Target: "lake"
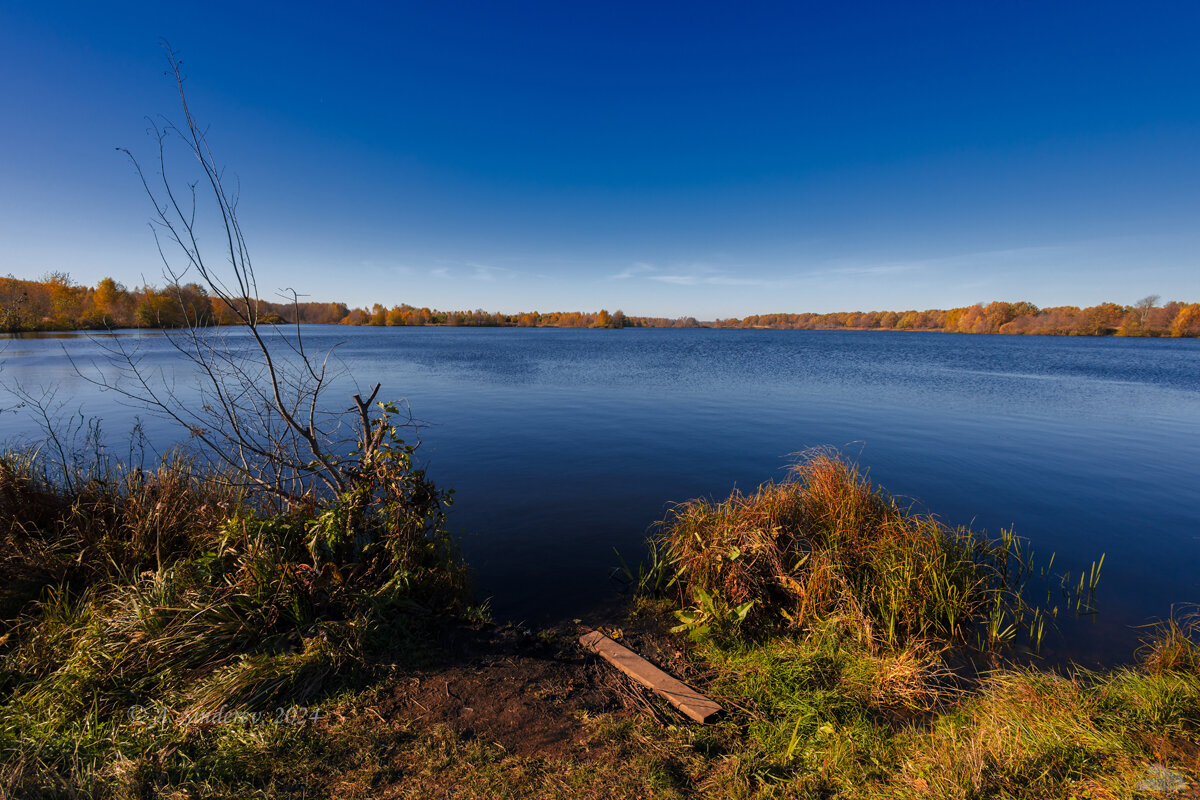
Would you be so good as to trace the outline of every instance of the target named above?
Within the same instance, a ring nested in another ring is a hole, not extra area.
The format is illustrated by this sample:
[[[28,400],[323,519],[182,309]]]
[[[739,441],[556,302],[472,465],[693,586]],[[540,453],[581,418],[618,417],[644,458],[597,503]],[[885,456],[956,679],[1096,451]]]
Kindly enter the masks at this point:
[[[812,447],[836,446],[889,491],[953,524],[969,524],[994,534],[1011,526],[1044,559],[1055,553],[1054,569],[1077,573],[1106,553],[1096,614],[1079,620],[1063,614],[1046,652],[1090,663],[1127,659],[1144,631],[1138,627],[1200,597],[1200,340],[987,336],[893,332],[672,329],[362,328],[311,326],[304,331],[314,347],[342,342],[339,352],[361,384],[383,383],[380,399],[405,398],[424,423],[418,458],[439,485],[457,490],[450,523],[475,574],[478,597],[488,598],[495,617],[541,625],[575,617],[614,623],[620,586],[610,576],[618,551],[633,564],[650,527],[675,502],[698,496],[719,498],[784,476],[797,454]],[[55,386],[66,408],[101,417],[111,439],[128,430],[138,412],[79,379],[67,357],[87,363],[97,349],[88,336],[72,335],[0,339],[0,380],[30,388]],[[174,372],[184,368],[162,333],[117,333],[142,347],[148,365]],[[0,416],[6,437],[37,437],[31,420],[16,412]],[[145,429],[160,447],[182,437],[168,423],[148,418]]]

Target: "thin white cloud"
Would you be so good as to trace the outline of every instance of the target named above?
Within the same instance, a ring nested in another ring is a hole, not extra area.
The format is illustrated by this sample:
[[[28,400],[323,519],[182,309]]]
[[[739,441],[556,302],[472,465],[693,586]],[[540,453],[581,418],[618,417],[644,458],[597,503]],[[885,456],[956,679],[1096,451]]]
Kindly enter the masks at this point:
[[[779,282],[756,278],[743,278],[723,275],[721,276],[715,276],[704,279],[704,283],[713,285],[730,286],[772,286],[779,285]]]
[[[932,271],[999,263],[1014,264],[1049,259],[1058,259],[1079,249],[1078,245],[1050,245],[959,253],[950,255],[906,260],[892,260],[880,262],[865,261],[853,263],[833,262],[804,272],[805,279],[833,275],[851,276],[862,275],[867,276]]]
[[[476,280],[488,282],[493,282],[500,278],[512,278],[518,275],[516,271],[504,267],[500,267],[488,264],[472,262],[466,262],[465,266],[469,267],[473,270],[472,277]]]
[[[374,270],[390,272],[390,273],[404,275],[415,275],[417,271],[410,265],[382,260],[364,259],[359,262],[360,268],[364,270]]]
[[[676,285],[695,285],[700,282],[700,278],[694,275],[676,274],[671,274],[667,275],[652,275],[647,277],[652,280],[664,283]]]
[[[922,270],[926,268],[925,264],[915,263],[901,263],[897,264],[882,264],[849,266],[819,269],[804,273],[809,277],[832,275],[855,276],[873,276],[912,272]]]
[[[441,266],[430,269],[429,274],[433,277],[443,279],[494,282],[503,278],[510,279],[518,276],[522,273],[507,268],[476,262],[462,262],[447,266]]]
[[[617,280],[625,280],[652,272],[656,272],[657,268],[650,264],[643,262],[636,262],[617,273],[609,276],[610,279]]]
[[[648,280],[679,286],[699,286],[703,285],[722,286],[765,286],[776,285],[774,281],[757,277],[747,277],[729,269],[719,268],[703,263],[696,263],[674,268],[671,272],[665,272],[654,266],[638,261],[634,266],[613,277],[626,278],[640,276]]]
[[[751,275],[748,270],[699,262],[662,266],[642,261],[634,262],[618,272],[607,277],[611,280],[642,280],[679,287],[753,287],[778,290],[810,285],[815,281],[832,279],[877,278],[883,281],[890,277],[925,275],[932,277],[957,272],[968,267],[980,268],[986,265],[1036,264],[1043,261],[1054,261],[1079,248],[1079,243],[966,252],[926,258],[904,259],[837,259],[807,266],[796,264],[788,274],[777,274],[786,271],[779,264],[773,270],[778,276]]]
[[[777,285],[775,282],[757,278],[745,278],[722,274],[713,275],[681,274],[649,275],[649,280],[676,285],[751,286],[768,286]]]

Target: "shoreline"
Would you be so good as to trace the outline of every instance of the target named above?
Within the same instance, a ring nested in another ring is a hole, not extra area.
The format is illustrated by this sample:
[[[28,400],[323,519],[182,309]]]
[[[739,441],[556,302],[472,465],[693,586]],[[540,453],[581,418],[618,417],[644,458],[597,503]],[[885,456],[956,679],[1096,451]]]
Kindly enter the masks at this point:
[[[789,331],[819,333],[851,332],[858,333],[906,333],[1033,338],[1080,338],[1103,339],[1153,339],[1172,340],[1200,338],[1200,332],[1178,335],[1155,333],[1122,333],[1115,330],[1107,333],[985,332],[959,331],[955,330],[841,327],[729,326],[707,323],[685,326],[663,325],[628,325],[621,328],[602,328],[561,325],[487,325],[434,323],[418,325],[349,325],[341,323],[317,323],[301,322],[302,327],[338,328],[343,329],[374,328],[403,329],[416,328],[464,330],[479,329],[513,329],[522,330],[537,329],[560,330],[628,330],[632,329],[667,330]],[[178,327],[124,327],[120,328],[56,328],[13,331],[0,331],[0,339],[36,338],[58,334],[109,335],[140,333],[169,333],[187,329]],[[215,324],[207,327],[218,329],[245,327],[237,324]],[[295,327],[295,323],[279,323],[278,328]]]
[[[263,324],[323,323],[355,326],[542,327],[618,329],[626,327],[684,327],[934,331],[984,334],[1093,335],[1200,337],[1200,303],[1174,300],[1157,307],[1158,295],[1148,296],[1129,306],[1106,301],[1090,307],[1064,306],[1041,308],[1027,301],[996,301],[946,309],[821,312],[781,312],[701,321],[692,316],[666,317],[627,315],[620,310],[499,313],[482,311],[446,311],[402,303],[389,308],[377,302],[370,308],[354,308],[339,302],[274,302],[247,298],[246,318],[198,283],[173,284],[161,289],[147,285],[130,289],[108,277],[93,287],[75,285],[68,274],[56,273],[39,282],[0,276],[0,332],[34,331],[101,330],[129,327],[164,329],[236,324],[250,320]]]
[[[1143,650],[1136,666],[1097,671],[1015,665],[1004,653],[1020,641],[1037,642],[1048,620],[1021,598],[1022,553],[1014,539],[989,540],[906,512],[848,465],[827,453],[815,454],[787,481],[723,500],[679,505],[630,579],[639,589],[625,617],[602,630],[728,709],[712,726],[692,724],[579,648],[572,628],[535,631],[494,623],[464,600],[458,557],[441,546],[401,568],[416,582],[380,607],[386,577],[315,557],[301,544],[315,517],[260,513],[180,463],[153,474],[125,473],[57,489],[10,452],[0,462],[6,544],[0,663],[2,780],[26,795],[62,788],[102,796],[199,790],[217,796],[276,795],[283,787],[348,797],[421,796],[453,786],[455,796],[494,797],[498,783],[515,796],[769,797],[781,783],[797,796],[851,793],[861,797],[1011,795],[1128,794],[1155,764],[1195,785],[1200,769],[1200,641],[1187,620],[1171,621]],[[1077,601],[1085,612],[1100,574],[1097,567]]]

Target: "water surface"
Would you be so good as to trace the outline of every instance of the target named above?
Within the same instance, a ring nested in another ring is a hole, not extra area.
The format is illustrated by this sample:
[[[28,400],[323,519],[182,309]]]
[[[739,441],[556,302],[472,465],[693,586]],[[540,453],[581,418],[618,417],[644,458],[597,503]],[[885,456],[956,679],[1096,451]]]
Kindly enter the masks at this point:
[[[1129,655],[1142,631],[1135,627],[1200,598],[1200,341],[988,336],[893,332],[660,329],[607,330],[312,327],[305,331],[314,347],[342,341],[340,352],[362,384],[384,383],[381,398],[405,398],[425,424],[419,456],[436,482],[457,490],[451,523],[475,572],[477,588],[499,617],[538,623],[608,612],[618,587],[609,577],[617,548],[629,560],[637,559],[648,528],[675,502],[698,496],[720,497],[783,476],[796,454],[812,447],[835,446],[870,470],[871,478],[954,524],[970,524],[994,533],[1011,527],[1045,557],[1056,552],[1055,568],[1078,572],[1106,552],[1098,616],[1064,622],[1052,649],[1085,661]],[[104,419],[108,432],[127,430],[137,412],[80,380],[65,353],[86,364],[97,347],[84,336],[1,340],[4,380],[30,387],[58,387],[58,398]],[[141,345],[147,364],[185,377],[179,360],[161,334],[124,334]],[[179,437],[167,423],[149,418],[146,430],[162,445]],[[0,418],[9,435],[32,432],[28,419],[10,413]]]

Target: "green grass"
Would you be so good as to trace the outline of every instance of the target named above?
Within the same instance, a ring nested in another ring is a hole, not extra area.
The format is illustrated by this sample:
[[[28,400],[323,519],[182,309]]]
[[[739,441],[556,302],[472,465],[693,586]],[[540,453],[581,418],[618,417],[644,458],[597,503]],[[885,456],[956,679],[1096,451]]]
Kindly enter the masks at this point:
[[[723,750],[754,766],[754,780],[713,796],[962,797],[1129,797],[1149,762],[1166,760],[1195,779],[1198,763],[1178,754],[1200,752],[1200,648],[1195,625],[1173,621],[1157,631],[1140,654],[1140,666],[1105,672],[1047,670],[1003,665],[1018,642],[1037,644],[1047,615],[1023,599],[1023,584],[1034,572],[1031,556],[1009,532],[995,539],[909,512],[835,454],[818,451],[797,466],[788,481],[719,502],[696,500],[677,507],[654,539],[653,569],[642,570],[642,587],[657,587],[693,642],[691,657],[713,679],[707,690],[730,711],[715,733]],[[1095,591],[1098,573],[1069,587],[1078,606]]]
[[[1200,731],[1200,674],[1129,668],[1106,673],[1079,671],[1066,675],[1029,668],[995,669],[967,688],[939,685],[936,679],[945,667],[914,659],[905,652],[871,655],[835,624],[805,635],[776,637],[765,643],[704,641],[695,655],[717,676],[708,691],[733,712],[717,727],[730,750],[760,764],[760,779],[752,794],[768,796],[778,787],[790,787],[797,795],[877,798],[914,796],[1035,798],[1079,796],[1128,797],[1149,763],[1163,760],[1154,742],[1197,742]],[[1172,761],[1169,766],[1195,775],[1196,762]]]
[[[169,460],[156,470],[88,469],[63,476],[29,454],[0,455],[0,559],[4,614],[0,626],[0,750],[10,784],[48,792],[114,785],[113,765],[130,764],[133,771],[158,769],[144,754],[172,751],[175,735],[165,728],[138,726],[128,715],[141,707],[171,720],[230,710],[263,711],[313,702],[344,685],[369,682],[377,664],[389,664],[418,650],[437,615],[458,615],[467,609],[466,574],[444,529],[439,494],[419,476],[397,476],[405,492],[368,505],[352,498],[354,515],[345,515],[342,500],[284,511],[260,505],[221,476],[200,474],[189,461]]]
[[[150,472],[76,474],[68,491],[26,457],[0,457],[0,559],[6,603],[0,630],[0,796],[36,797],[649,798],[1131,798],[1151,762],[1200,778],[1200,646],[1195,619],[1174,619],[1149,635],[1135,666],[1100,672],[1005,665],[1004,656],[1044,616],[1020,598],[1031,560],[1010,534],[994,540],[911,514],[837,457],[820,453],[799,467],[791,480],[719,503],[697,501],[679,506],[658,533],[652,560],[637,574],[658,597],[642,596],[639,612],[674,624],[693,680],[727,710],[715,726],[661,725],[648,717],[580,715],[581,745],[573,756],[517,756],[494,744],[386,715],[388,692],[418,658],[438,622],[466,611],[464,576],[436,512],[358,509],[357,537],[331,526],[348,517],[327,507],[280,512],[261,507],[220,481],[201,480],[184,461]]]

